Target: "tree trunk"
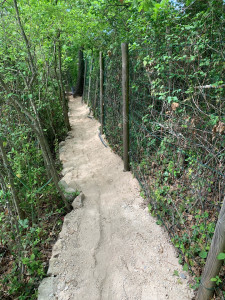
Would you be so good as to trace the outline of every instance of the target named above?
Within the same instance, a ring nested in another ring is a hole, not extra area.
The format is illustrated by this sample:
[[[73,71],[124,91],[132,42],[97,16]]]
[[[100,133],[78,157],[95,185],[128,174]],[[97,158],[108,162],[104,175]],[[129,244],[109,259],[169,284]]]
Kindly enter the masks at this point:
[[[65,124],[69,132],[71,129],[69,121],[68,112],[68,107],[67,102],[65,97],[65,93],[63,84],[62,73],[62,69],[61,52],[61,44],[59,39],[58,49],[58,53],[59,69],[59,75],[60,89],[61,93],[62,105],[63,112]]]
[[[212,297],[214,293],[214,288],[216,284],[216,282],[215,281],[211,282],[211,278],[214,278],[219,275],[220,270],[223,263],[223,260],[219,260],[218,261],[217,256],[225,251],[225,196],[224,199],[218,219],[217,223],[213,237],[210,249],[204,269],[201,281],[201,284],[198,291],[197,300],[210,300]]]
[[[24,107],[22,103],[15,98],[16,97],[11,96],[10,99],[11,101],[9,102],[16,110],[23,120],[27,123],[37,136],[38,139],[42,150],[42,153],[46,168],[47,174],[51,175],[56,188],[63,200],[68,211],[70,210],[70,206],[63,193],[58,183],[59,180],[57,171],[56,171],[53,158],[47,142],[39,119],[37,113],[35,105],[33,101],[31,99],[31,104],[36,118],[34,118],[28,110]],[[0,82],[7,93],[9,94],[9,92],[8,88],[0,76]]]
[[[63,193],[58,183],[59,181],[57,170],[56,170],[54,162],[49,146],[45,137],[39,119],[38,121],[32,117],[33,123],[28,120],[24,115],[18,108],[17,106],[13,105],[14,106],[21,117],[30,127],[36,134],[42,151],[42,155],[45,163],[47,174],[52,177],[54,183],[56,188],[63,200],[66,207],[69,212],[70,210],[70,206]]]
[[[78,75],[75,90],[73,96],[74,97],[78,96],[82,96],[84,87],[84,64],[83,51],[81,48],[79,51],[79,62]]]
[[[7,173],[9,182],[14,206],[18,215],[20,219],[24,219],[25,218],[25,214],[24,213],[20,207],[20,202],[17,196],[17,194],[14,183],[13,173],[4,148],[2,141],[0,137],[0,151],[2,156],[3,162],[3,164]]]
[[[100,119],[101,127],[100,131],[102,135],[103,133],[103,127],[104,123],[103,125],[104,119],[104,106],[103,89],[104,76],[103,67],[103,54],[101,51],[99,54],[99,60],[100,76],[99,74],[100,78]]]
[[[29,86],[31,86],[36,76],[36,71],[33,58],[30,49],[31,47],[25,32],[21,21],[18,7],[17,2],[17,0],[12,0],[14,1],[14,5],[16,13],[17,19],[24,41],[25,42],[28,54],[29,62],[29,66],[32,73],[32,75],[31,79],[29,83]]]
[[[19,267],[22,274],[23,266],[21,259],[23,250],[21,240],[18,220],[15,216],[11,207],[11,204],[9,200],[8,202],[8,196],[6,196],[6,206],[8,210],[8,216],[10,221],[11,229],[15,237],[15,240],[17,244],[17,248],[19,260]],[[4,177],[1,173],[0,176],[0,185],[5,195],[7,195],[7,189]],[[13,202],[14,202],[13,198],[12,201]]]

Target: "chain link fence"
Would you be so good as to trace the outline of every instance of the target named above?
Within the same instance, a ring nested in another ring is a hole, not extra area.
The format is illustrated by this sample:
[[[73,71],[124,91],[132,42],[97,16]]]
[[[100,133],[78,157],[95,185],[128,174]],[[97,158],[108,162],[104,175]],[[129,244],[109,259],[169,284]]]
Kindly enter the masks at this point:
[[[140,183],[143,190],[142,194],[147,200],[149,209],[153,215],[157,217],[158,224],[163,224],[166,228],[174,245],[178,249],[180,262],[196,276],[196,285],[200,284],[200,277],[211,242],[224,194],[225,172],[225,110],[224,106],[225,88],[220,80],[223,75],[223,68],[218,67],[224,62],[222,52],[214,51],[216,41],[212,44],[206,43],[203,48],[196,44],[161,44],[158,39],[150,45],[142,44],[130,47],[130,102],[129,106],[130,138],[130,149],[129,153],[131,169]],[[121,52],[119,47],[107,53],[104,60],[104,132],[112,149],[122,157],[123,147],[122,83],[122,71]],[[87,66],[84,98],[92,110],[95,117],[99,118],[100,114],[99,101],[99,65],[98,56],[94,55],[86,57]],[[223,299],[225,289],[224,282],[219,282],[217,290],[219,299]],[[209,57],[213,55],[218,57],[216,65],[212,64]],[[211,78],[218,78],[217,84],[210,83]],[[217,48],[224,50],[224,45],[216,43]],[[223,267],[219,278],[224,278],[225,274]]]

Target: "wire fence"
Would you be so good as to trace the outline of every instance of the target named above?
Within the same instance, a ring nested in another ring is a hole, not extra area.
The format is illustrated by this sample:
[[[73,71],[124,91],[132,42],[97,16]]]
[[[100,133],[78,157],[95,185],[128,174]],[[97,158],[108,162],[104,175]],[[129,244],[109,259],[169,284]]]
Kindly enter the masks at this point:
[[[158,42],[152,45],[143,45],[130,49],[129,67],[130,88],[129,123],[130,149],[129,154],[131,169],[140,183],[152,214],[156,216],[159,224],[163,224],[168,231],[172,241],[179,252],[180,262],[195,275],[197,284],[200,282],[200,277],[211,242],[223,198],[225,191],[225,102],[225,86],[219,84],[223,74],[222,69],[215,68],[208,59],[210,53],[205,54],[208,46],[212,55],[214,47],[208,44],[204,48],[198,47],[197,51],[194,45],[173,45],[160,47]],[[123,152],[123,146],[122,84],[122,73],[121,52],[119,48],[107,52],[104,61],[104,121],[103,128],[107,139],[113,150],[121,156]],[[86,55],[87,67],[84,98],[93,111],[95,117],[99,119],[100,115],[99,100],[99,64],[98,57]],[[225,290],[225,283],[223,282],[217,287],[219,298]],[[214,77],[215,72],[219,82],[214,85],[209,82]],[[223,57],[218,54],[218,65],[223,61]],[[223,267],[220,276],[225,277],[225,271]],[[224,49],[224,45],[218,45]]]

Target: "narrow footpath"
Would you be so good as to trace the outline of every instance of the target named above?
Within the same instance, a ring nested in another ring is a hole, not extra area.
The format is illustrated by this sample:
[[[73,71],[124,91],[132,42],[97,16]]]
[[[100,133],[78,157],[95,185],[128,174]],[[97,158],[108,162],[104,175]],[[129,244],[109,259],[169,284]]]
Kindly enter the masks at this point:
[[[143,200],[140,196],[140,188],[137,181],[130,172],[123,172],[123,161],[108,148],[104,147],[98,135],[99,122],[88,117],[89,110],[86,105],[82,104],[80,98],[75,99],[71,97],[69,102],[70,110],[69,116],[72,130],[60,150],[60,158],[63,164],[64,179],[70,187],[80,189],[85,196],[82,207],[73,210],[65,217],[62,230],[54,247],[48,273],[49,277],[44,279],[39,289],[39,300],[155,300],[181,300],[192,299],[193,293],[188,286],[189,275],[184,272],[178,262],[175,251],[164,229],[157,225],[155,220],[144,207]],[[174,275],[174,270],[178,271],[179,276]]]

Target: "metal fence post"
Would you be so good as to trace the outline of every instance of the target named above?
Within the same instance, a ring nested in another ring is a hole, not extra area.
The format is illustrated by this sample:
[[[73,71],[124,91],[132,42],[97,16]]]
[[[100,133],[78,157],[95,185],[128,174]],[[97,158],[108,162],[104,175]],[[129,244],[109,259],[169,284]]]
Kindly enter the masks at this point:
[[[82,104],[83,103],[85,99],[85,92],[86,92],[85,88],[86,82],[87,68],[87,59],[85,59],[85,64],[84,77],[84,81],[83,92],[81,100]]]
[[[88,92],[88,98],[87,103],[89,107],[90,105],[90,96],[91,86],[92,72],[93,58],[93,52],[92,54],[91,63],[90,64],[89,77]]]
[[[102,135],[103,133],[103,126],[104,112],[104,108],[103,91],[103,55],[102,50],[99,54],[99,58],[100,74],[100,116],[101,129],[100,131]]]
[[[97,76],[95,90],[95,94],[93,108],[93,112],[97,111],[96,110],[97,95],[98,89],[98,85],[99,81],[98,83],[98,78]]]
[[[122,56],[122,84],[123,104],[123,153],[124,167],[124,171],[128,171],[130,170],[129,163],[129,70],[128,49],[128,45],[127,43],[123,43],[121,44]]]

